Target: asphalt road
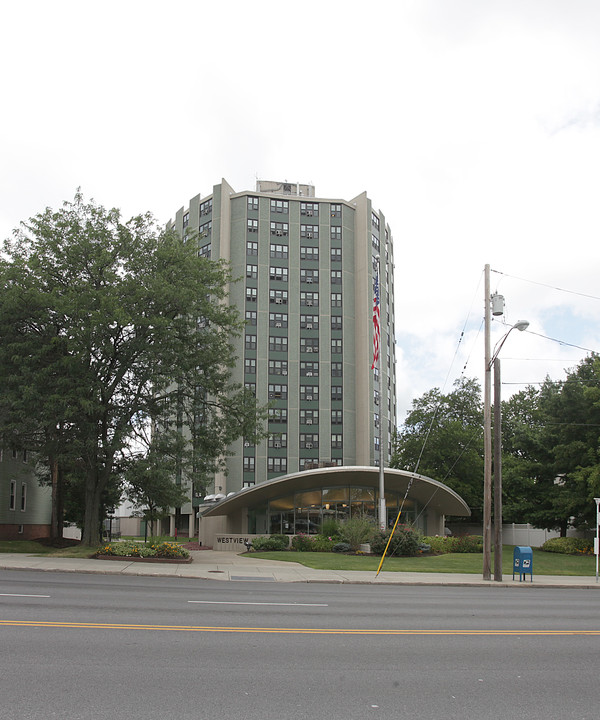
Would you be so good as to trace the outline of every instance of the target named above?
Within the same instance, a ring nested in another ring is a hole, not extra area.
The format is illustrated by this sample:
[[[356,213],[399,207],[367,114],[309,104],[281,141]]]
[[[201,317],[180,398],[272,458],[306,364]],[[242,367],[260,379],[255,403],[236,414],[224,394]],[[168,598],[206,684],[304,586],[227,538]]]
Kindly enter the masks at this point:
[[[13,571],[0,571],[0,718],[20,720],[122,718],[138,720],[189,718],[208,720],[314,718],[357,720],[366,718],[503,719],[598,719],[600,712],[597,663],[600,656],[600,597],[596,591],[571,589],[418,587],[230,582]]]

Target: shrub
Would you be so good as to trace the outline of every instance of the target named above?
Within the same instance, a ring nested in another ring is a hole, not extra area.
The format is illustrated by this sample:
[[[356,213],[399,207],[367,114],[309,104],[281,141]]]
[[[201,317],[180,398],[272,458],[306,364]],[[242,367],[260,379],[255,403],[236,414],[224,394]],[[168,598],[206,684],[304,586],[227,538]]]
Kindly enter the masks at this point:
[[[292,538],[291,545],[293,550],[302,552],[312,550],[311,540],[310,536],[300,533]]]
[[[268,551],[280,551],[288,549],[288,540],[287,536],[275,535],[268,537],[259,537],[252,540],[252,549],[257,552]]]
[[[336,544],[336,540],[329,536],[320,534],[311,538],[311,550],[318,552],[331,552],[332,548]]]
[[[351,518],[343,523],[340,527],[340,539],[350,545],[352,550],[358,550],[360,545],[369,541],[375,529],[374,521],[368,518],[362,517]]]
[[[97,549],[97,554],[121,557],[140,557],[145,558],[149,557],[170,558],[189,558],[189,552],[180,545],[172,542],[163,542],[147,545],[141,542],[129,541],[104,544]]]
[[[340,522],[332,518],[329,518],[324,520],[321,526],[320,534],[327,537],[336,538],[340,537]]]
[[[481,553],[483,549],[481,536],[471,535],[464,535],[460,536],[452,536],[448,537],[440,536],[427,536],[422,540],[431,546],[431,551],[438,554],[453,553]]]
[[[574,555],[582,554],[587,555],[593,554],[594,546],[593,540],[588,540],[583,538],[565,537],[558,537],[547,540],[541,547],[542,551],[550,552]]]
[[[348,543],[344,542],[339,542],[335,544],[334,544],[331,551],[339,553],[348,552],[351,550],[351,546]]]
[[[398,526],[389,545],[387,555],[404,556],[414,556],[418,554],[421,543],[421,536],[414,528],[407,526]],[[372,553],[376,555],[383,555],[390,535],[391,530],[385,532],[378,530],[373,535],[370,542]]]
[[[282,544],[282,549],[286,551],[289,547],[290,541],[290,536],[285,534],[272,534],[271,538],[276,540]]]

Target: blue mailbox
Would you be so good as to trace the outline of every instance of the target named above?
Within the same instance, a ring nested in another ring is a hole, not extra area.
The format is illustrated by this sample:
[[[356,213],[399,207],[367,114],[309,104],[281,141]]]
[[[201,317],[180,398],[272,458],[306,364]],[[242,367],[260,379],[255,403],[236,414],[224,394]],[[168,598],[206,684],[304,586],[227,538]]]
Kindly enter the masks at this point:
[[[513,579],[514,581],[515,572],[519,573],[519,580],[521,581],[525,579],[525,575],[529,574],[532,582],[533,576],[532,572],[533,568],[533,557],[532,548],[527,546],[517,546],[514,548],[513,559]]]

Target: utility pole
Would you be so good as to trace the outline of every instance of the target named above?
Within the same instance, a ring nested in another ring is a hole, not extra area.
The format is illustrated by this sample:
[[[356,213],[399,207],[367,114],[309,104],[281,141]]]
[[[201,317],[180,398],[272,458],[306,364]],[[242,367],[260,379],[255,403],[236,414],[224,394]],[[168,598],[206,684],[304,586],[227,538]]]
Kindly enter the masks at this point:
[[[494,581],[502,581],[502,524],[503,520],[502,501],[502,454],[501,411],[501,369],[500,360],[497,356],[493,361],[494,373],[494,477]]]
[[[490,365],[491,349],[490,335],[491,331],[490,282],[490,266],[486,263],[484,284],[485,302],[485,364],[484,387],[484,484],[483,507],[483,580],[491,580],[491,514],[492,492],[492,449],[491,426],[491,369]]]

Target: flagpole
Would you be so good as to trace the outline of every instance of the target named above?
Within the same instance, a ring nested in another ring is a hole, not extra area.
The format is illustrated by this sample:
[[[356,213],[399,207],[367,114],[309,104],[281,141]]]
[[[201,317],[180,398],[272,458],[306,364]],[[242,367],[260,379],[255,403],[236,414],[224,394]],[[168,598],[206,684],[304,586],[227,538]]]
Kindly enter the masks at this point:
[[[373,319],[374,325],[374,359],[373,368],[377,369],[380,390],[379,395],[379,467],[379,510],[378,514],[379,526],[382,531],[385,531],[387,526],[387,519],[385,495],[384,468],[383,427],[381,408],[382,398],[381,387],[382,389],[381,374],[381,352],[380,309],[380,279],[381,275],[380,270],[380,256],[377,255],[376,283],[374,297]]]

